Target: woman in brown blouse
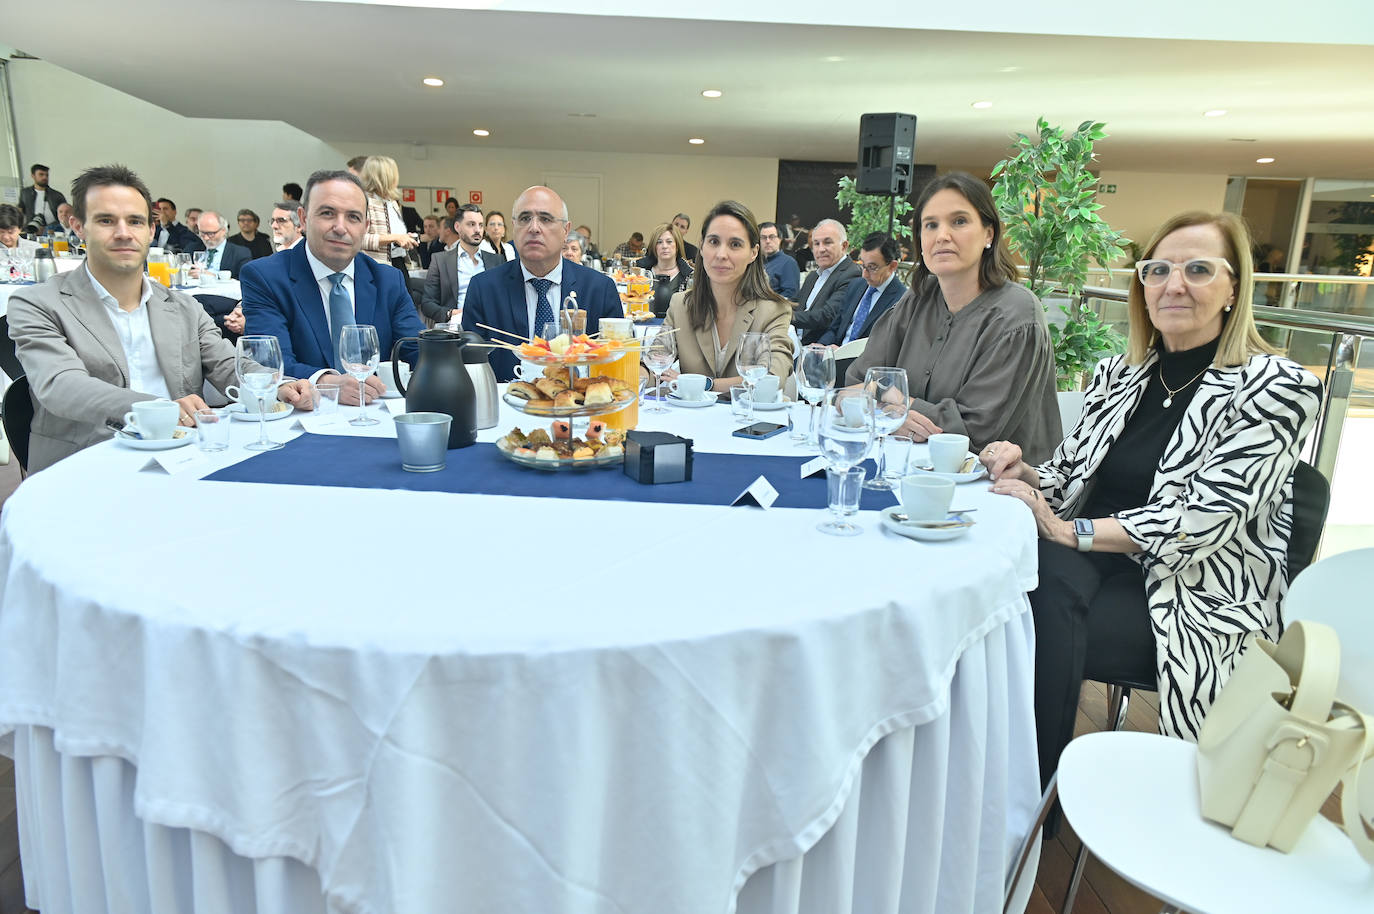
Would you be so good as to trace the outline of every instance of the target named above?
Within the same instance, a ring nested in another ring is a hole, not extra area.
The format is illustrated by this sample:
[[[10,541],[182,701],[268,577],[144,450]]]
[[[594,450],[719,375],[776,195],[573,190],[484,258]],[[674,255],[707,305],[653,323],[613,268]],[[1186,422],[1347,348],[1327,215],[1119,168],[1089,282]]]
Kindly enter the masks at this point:
[[[931,181],[922,192],[917,207],[921,259],[913,273],[909,291],[875,325],[866,348],[848,370],[847,382],[860,383],[871,366],[892,366],[906,368],[911,399],[907,421],[896,434],[910,435],[920,442],[939,432],[966,434],[975,452],[994,440],[1020,441],[1031,462],[1046,460],[1063,435],[1056,399],[1054,358],[1043,308],[1035,296],[1020,283],[1004,241],[994,202],[986,184],[970,175],[955,171]]]

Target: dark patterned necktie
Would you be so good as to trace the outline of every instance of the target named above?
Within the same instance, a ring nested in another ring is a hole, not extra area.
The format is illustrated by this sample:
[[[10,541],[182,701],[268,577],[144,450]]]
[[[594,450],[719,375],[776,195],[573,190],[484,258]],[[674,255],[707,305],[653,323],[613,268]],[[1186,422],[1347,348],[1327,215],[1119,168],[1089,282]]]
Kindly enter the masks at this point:
[[[537,293],[537,298],[534,327],[528,329],[531,336],[541,333],[546,325],[554,321],[553,310],[547,294],[553,284],[551,280],[540,278],[531,278],[530,282],[534,287]]]

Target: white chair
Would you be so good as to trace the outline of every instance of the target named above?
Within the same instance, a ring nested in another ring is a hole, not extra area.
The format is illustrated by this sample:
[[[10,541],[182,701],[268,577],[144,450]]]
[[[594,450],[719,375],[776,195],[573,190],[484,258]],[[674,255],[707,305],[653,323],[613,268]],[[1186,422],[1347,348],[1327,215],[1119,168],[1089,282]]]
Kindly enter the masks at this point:
[[[1201,818],[1195,744],[1150,733],[1105,731],[1073,739],[1060,758],[1057,790],[1063,811],[1086,848],[1127,881],[1165,901],[1164,912],[1190,911],[1199,914],[1250,914],[1261,911],[1298,911],[1337,914],[1374,911],[1374,871],[1358,854],[1345,833],[1321,816],[1314,820],[1290,854],[1252,846],[1232,837],[1228,829]]]
[[[1369,714],[1374,714],[1374,615],[1369,608],[1369,569],[1374,566],[1374,547],[1334,555],[1308,567],[1293,580],[1284,603],[1285,620],[1303,619],[1323,623],[1335,629],[1341,641],[1341,674],[1337,689],[1337,697]]]
[[[1082,412],[1087,392],[1081,391],[1058,391],[1057,396],[1057,403],[1061,420],[1061,435],[1066,436],[1077,423]]]

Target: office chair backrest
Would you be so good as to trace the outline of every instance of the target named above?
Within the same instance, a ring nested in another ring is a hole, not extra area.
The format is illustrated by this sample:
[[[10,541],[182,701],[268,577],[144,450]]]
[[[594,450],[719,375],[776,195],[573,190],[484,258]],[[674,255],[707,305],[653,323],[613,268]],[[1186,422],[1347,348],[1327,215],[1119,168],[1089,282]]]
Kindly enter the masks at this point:
[[[27,473],[29,453],[30,430],[34,412],[28,379],[21,376],[10,384],[0,403],[0,417],[10,446],[21,468]]]

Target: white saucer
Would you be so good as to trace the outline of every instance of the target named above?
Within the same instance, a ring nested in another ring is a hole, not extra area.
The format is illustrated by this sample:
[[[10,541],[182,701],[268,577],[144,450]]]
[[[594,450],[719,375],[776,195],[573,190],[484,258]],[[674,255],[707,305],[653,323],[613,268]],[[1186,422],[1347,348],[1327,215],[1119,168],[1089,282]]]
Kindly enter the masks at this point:
[[[913,466],[912,470],[951,480],[957,483],[963,483],[972,482],[985,477],[987,473],[987,468],[975,459],[974,469],[966,473],[940,473],[926,466]],[[972,453],[968,452],[965,457],[965,461],[970,457],[975,457]]]
[[[137,450],[158,451],[178,448],[191,443],[195,438],[195,429],[188,427],[178,426],[174,431],[174,437],[170,439],[161,439],[145,440],[133,437],[121,431],[115,432],[114,439],[123,445]]]
[[[404,395],[397,389],[393,388],[389,388],[386,393],[377,398],[382,400],[399,399],[404,398]]]
[[[232,403],[226,409],[233,419],[241,421],[258,421],[258,412],[249,413],[241,403]],[[274,421],[285,418],[294,412],[294,407],[280,401],[276,401],[286,408],[274,412],[269,411],[266,416],[266,421]]]
[[[780,399],[780,400],[769,402],[761,402],[755,401],[753,405],[756,411],[774,411],[784,409],[789,405],[787,402]]]
[[[712,394],[697,400],[687,400],[679,397],[675,394],[669,394],[667,398],[668,402],[675,406],[683,408],[699,408],[714,405],[718,402],[716,395]]]
[[[930,542],[938,542],[956,539],[967,534],[971,527],[964,526],[951,528],[922,526],[922,522],[901,522],[894,519],[891,515],[895,513],[903,513],[899,506],[884,510],[881,514],[881,521],[884,527],[899,535],[916,540]],[[955,512],[948,514],[947,521],[965,521],[971,524],[975,522],[965,514]]]

